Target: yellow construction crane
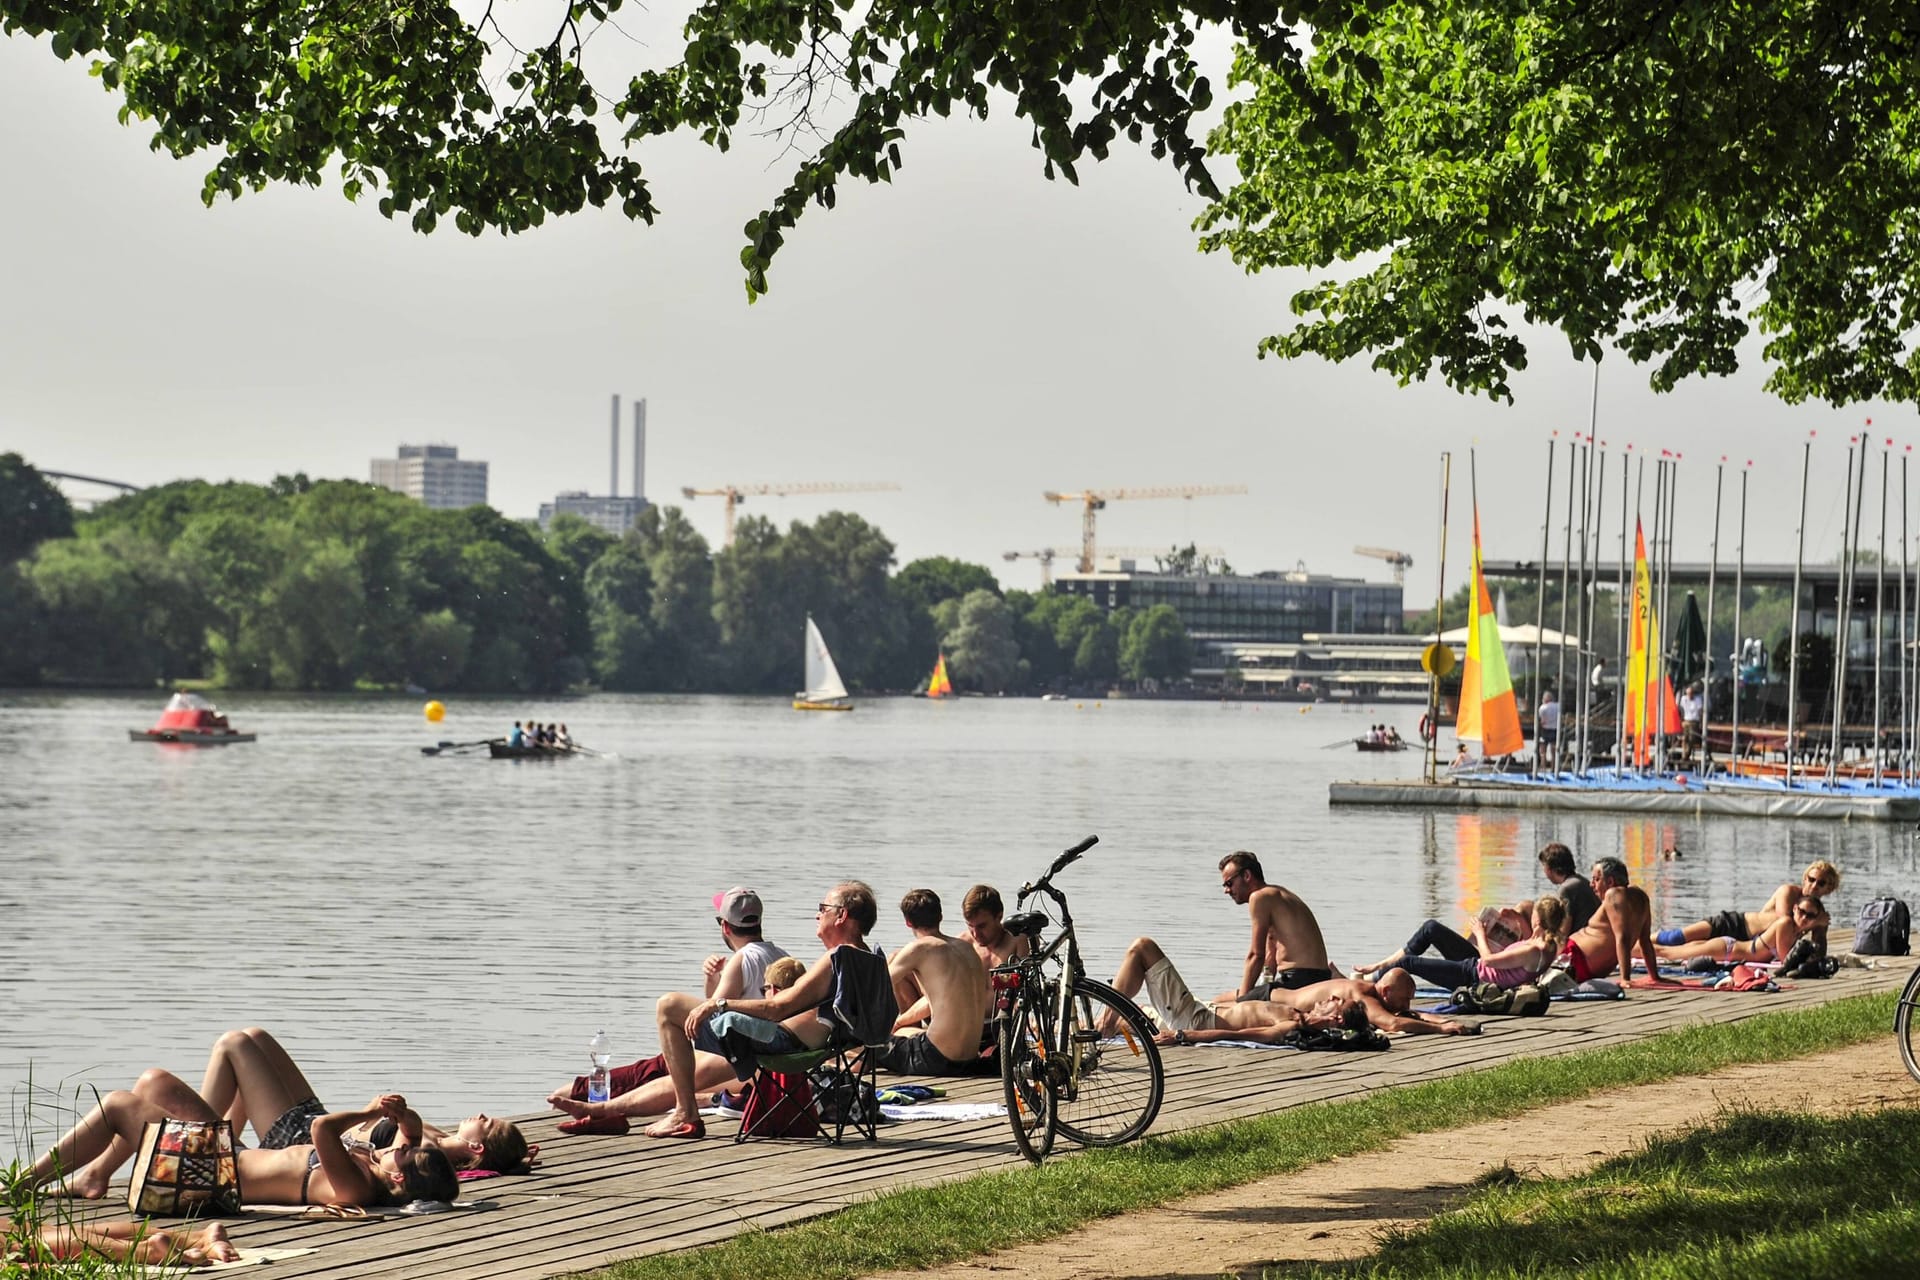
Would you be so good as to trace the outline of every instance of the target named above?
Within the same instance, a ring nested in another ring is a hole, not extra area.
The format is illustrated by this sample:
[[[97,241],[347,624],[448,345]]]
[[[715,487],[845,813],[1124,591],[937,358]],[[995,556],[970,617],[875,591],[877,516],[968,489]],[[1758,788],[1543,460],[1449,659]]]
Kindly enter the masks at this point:
[[[683,496],[690,500],[700,496],[722,496],[725,500],[724,545],[730,547],[734,540],[735,508],[751,496],[778,496],[831,493],[897,491],[901,486],[890,482],[803,482],[783,484],[728,485],[710,488],[682,487]]]
[[[1071,546],[1044,548],[1032,551],[1011,551],[1003,553],[1003,559],[1011,563],[1025,558],[1039,561],[1041,572],[1041,584],[1043,588],[1051,584],[1052,563],[1058,557],[1071,557],[1077,555],[1080,549]],[[1128,558],[1164,558],[1186,548],[1174,547],[1135,547],[1107,547],[1102,550],[1109,556]],[[1224,554],[1221,548],[1212,546],[1194,547],[1195,555],[1208,558],[1217,558]]]
[[[1128,499],[1173,498],[1193,499],[1197,497],[1243,495],[1248,492],[1245,485],[1218,485],[1214,486],[1178,486],[1073,492],[1044,491],[1042,496],[1047,501],[1057,505],[1063,502],[1078,501],[1083,504],[1083,532],[1078,569],[1081,573],[1092,572],[1096,556],[1095,521],[1096,512],[1104,507],[1108,501]]]
[[[1404,585],[1405,571],[1414,564],[1413,557],[1408,553],[1396,550],[1369,546],[1356,546],[1353,550],[1354,554],[1382,560],[1392,566],[1396,584]]]

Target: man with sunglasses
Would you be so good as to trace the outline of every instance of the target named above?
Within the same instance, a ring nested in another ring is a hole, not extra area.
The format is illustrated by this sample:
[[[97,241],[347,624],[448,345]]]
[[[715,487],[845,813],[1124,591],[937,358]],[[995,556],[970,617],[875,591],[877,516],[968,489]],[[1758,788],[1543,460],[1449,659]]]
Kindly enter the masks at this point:
[[[1663,929],[1654,936],[1659,946],[1670,947],[1715,938],[1730,938],[1741,941],[1758,938],[1781,919],[1791,917],[1796,907],[1805,899],[1820,900],[1837,890],[1841,877],[1839,869],[1823,858],[1808,866],[1800,882],[1781,883],[1763,907],[1756,911],[1728,910],[1678,928]],[[1824,910],[1813,932],[1820,952],[1824,955],[1828,920]]]
[[[851,880],[836,885],[817,906],[815,932],[825,951],[793,986],[766,999],[699,998],[681,992],[661,996],[656,1009],[659,1037],[675,1097],[672,1111],[644,1132],[648,1137],[697,1139],[705,1136],[705,1126],[698,1112],[698,1052],[723,1056],[740,1082],[751,1079],[760,1057],[788,1054],[826,1045],[832,1030],[824,1015],[835,998],[835,952],[849,947],[872,956],[867,936],[877,921],[877,904],[870,886]],[[859,990],[859,1003],[885,1026],[896,1018],[898,1009],[884,962],[876,958],[865,967],[872,970],[873,991]]]
[[[1268,1000],[1275,988],[1293,990],[1333,978],[1324,940],[1313,911],[1302,900],[1283,887],[1266,883],[1257,855],[1247,851],[1235,851],[1219,861],[1222,889],[1236,904],[1248,906],[1252,935],[1239,987],[1219,1000]],[[1262,981],[1263,970],[1271,970],[1272,978]]]

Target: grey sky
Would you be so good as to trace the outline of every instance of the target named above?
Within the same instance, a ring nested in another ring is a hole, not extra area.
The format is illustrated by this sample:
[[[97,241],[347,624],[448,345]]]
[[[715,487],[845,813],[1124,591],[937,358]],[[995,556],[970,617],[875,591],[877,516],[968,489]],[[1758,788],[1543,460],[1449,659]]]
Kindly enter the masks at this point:
[[[1001,551],[1078,542],[1078,510],[1044,504],[1041,489],[1245,482],[1249,497],[1113,503],[1100,517],[1110,544],[1214,543],[1242,570],[1293,567],[1385,579],[1386,566],[1350,554],[1361,543],[1411,551],[1410,601],[1433,590],[1438,454],[1455,450],[1455,522],[1448,577],[1457,586],[1466,542],[1466,449],[1477,445],[1488,556],[1537,555],[1546,437],[1586,430],[1591,376],[1553,335],[1536,334],[1513,409],[1429,384],[1402,389],[1364,366],[1255,359],[1258,338],[1285,325],[1295,276],[1246,277],[1226,258],[1199,255],[1189,225],[1202,203],[1141,149],[1085,167],[1080,188],[1044,180],[1026,128],[999,99],[994,120],[916,123],[892,188],[843,184],[837,210],[812,209],[774,264],[771,297],[747,306],[738,261],[742,225],[781,188],[789,169],[770,142],[746,140],[726,157],[681,138],[641,151],[664,216],[652,229],[597,210],[516,238],[417,235],[330,190],[277,189],[205,210],[197,198],[205,162],[156,156],[79,63],[58,63],[39,41],[0,40],[0,111],[19,124],[0,135],[0,167],[12,196],[0,208],[0,444],[43,466],[149,484],[187,476],[263,481],[282,471],[367,479],[369,460],[404,442],[445,441],[490,464],[493,505],[519,518],[561,489],[606,489],[608,395],[649,398],[648,496],[676,503],[681,484],[897,480],[901,493],[758,500],[742,509],[787,522],[839,505],[861,512],[896,540],[901,560],[942,553],[986,563],[1010,586],[1036,586],[1037,567],[1002,563]],[[1716,458],[1754,459],[1749,556],[1791,559],[1801,441],[1818,429],[1809,556],[1837,553],[1845,438],[1871,415],[1877,437],[1916,438],[1906,409],[1788,407],[1763,394],[1760,367],[1661,397],[1617,354],[1601,376],[1600,438],[1683,452],[1681,558],[1706,558]],[[718,542],[718,502],[688,503],[695,522]],[[1611,462],[1607,539],[1616,538],[1618,461]],[[1733,472],[1723,558],[1733,556]]]

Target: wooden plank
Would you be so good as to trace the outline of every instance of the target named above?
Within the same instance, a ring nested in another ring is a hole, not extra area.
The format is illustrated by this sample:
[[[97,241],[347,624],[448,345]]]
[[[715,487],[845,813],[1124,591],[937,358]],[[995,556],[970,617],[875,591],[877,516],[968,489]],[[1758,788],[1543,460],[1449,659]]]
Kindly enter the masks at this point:
[[[732,1143],[733,1122],[713,1121],[708,1141],[670,1143],[637,1136],[562,1138],[553,1127],[559,1115],[520,1117],[530,1139],[543,1145],[535,1174],[467,1183],[463,1194],[490,1207],[373,1222],[326,1222],[255,1212],[230,1225],[240,1247],[312,1247],[316,1253],[275,1264],[276,1276],[339,1280],[544,1280],[635,1255],[685,1249],[813,1217],[886,1190],[949,1181],[1020,1164],[1002,1121],[930,1122],[884,1128],[877,1144]],[[1910,963],[1901,961],[1772,994],[1636,990],[1623,1002],[1558,1003],[1543,1018],[1487,1020],[1479,1037],[1401,1037],[1388,1053],[1336,1054],[1212,1047],[1165,1050],[1166,1096],[1154,1133],[1165,1133],[1408,1085],[1528,1057],[1547,1057],[1640,1040],[1686,1025],[1738,1021],[1781,1009],[1811,1007],[1839,997],[1900,987]],[[949,1101],[1000,1101],[997,1079],[946,1081]],[[83,1217],[115,1216],[115,1205],[76,1206]]]

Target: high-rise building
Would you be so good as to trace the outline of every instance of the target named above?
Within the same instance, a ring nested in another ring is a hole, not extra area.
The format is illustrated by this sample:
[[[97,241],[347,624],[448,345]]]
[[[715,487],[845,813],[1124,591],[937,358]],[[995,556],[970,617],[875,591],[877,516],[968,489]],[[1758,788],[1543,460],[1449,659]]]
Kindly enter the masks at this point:
[[[372,460],[372,483],[407,495],[434,509],[456,509],[487,503],[488,463],[481,461],[459,460],[457,447],[443,445],[401,445],[396,458]]]

